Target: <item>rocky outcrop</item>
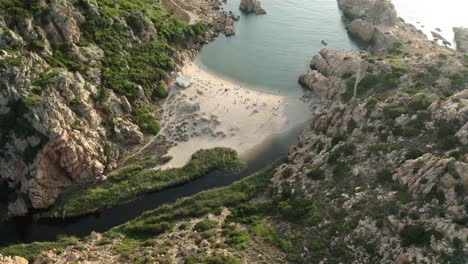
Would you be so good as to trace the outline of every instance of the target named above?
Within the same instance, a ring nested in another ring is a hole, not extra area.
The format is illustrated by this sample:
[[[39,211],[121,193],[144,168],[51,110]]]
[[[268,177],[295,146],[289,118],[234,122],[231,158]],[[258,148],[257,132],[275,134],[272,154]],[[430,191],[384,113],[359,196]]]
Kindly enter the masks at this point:
[[[0,253],[0,263],[5,264],[28,264],[28,261],[25,259],[21,257],[15,256],[12,257],[8,256],[2,256]]]
[[[324,211],[334,207],[343,213],[343,220],[337,220],[336,216],[328,218],[324,212],[320,220],[312,225],[303,225],[302,235],[313,234],[313,244],[319,236],[319,243],[330,243],[325,247],[320,247],[319,258],[339,262],[374,263],[401,263],[408,261],[439,263],[446,258],[448,262],[466,258],[468,247],[466,241],[467,234],[466,221],[468,214],[466,203],[468,159],[466,152],[468,140],[468,100],[468,80],[462,77],[457,86],[451,79],[464,71],[464,56],[454,56],[444,60],[447,49],[429,44],[415,33],[411,43],[405,44],[400,49],[425,54],[418,59],[411,54],[386,56],[392,51],[381,50],[378,54],[323,50],[311,60],[311,71],[300,76],[299,81],[306,89],[306,96],[314,101],[310,127],[301,135],[299,144],[290,148],[288,162],[278,168],[272,180],[272,189],[279,191],[273,197],[290,197],[296,195],[310,198],[311,202],[319,199]],[[421,90],[411,88],[419,79],[437,74],[426,88]],[[317,256],[304,249],[305,263],[316,263]],[[347,231],[340,229],[340,234],[330,235],[336,224],[345,226],[354,225]],[[344,258],[337,257],[332,247],[338,245],[343,249]],[[440,68],[440,73],[428,72],[431,67]],[[405,26],[394,32],[399,35],[405,30]],[[358,13],[355,21],[365,20]],[[283,227],[288,223],[284,221],[277,225]],[[369,251],[361,247],[364,240],[366,247]],[[440,99],[440,94],[446,94],[446,98]]]
[[[155,5],[141,1],[142,8],[154,13],[152,19],[141,12],[127,10],[118,4],[88,0],[77,3],[67,0],[38,1],[33,8],[29,5],[7,6],[6,15],[0,19],[0,180],[9,183],[8,216],[25,215],[29,208],[42,209],[53,205],[61,193],[71,186],[98,182],[106,179],[105,174],[115,168],[123,153],[131,150],[131,146],[143,143],[147,132],[156,133],[159,127],[152,102],[165,94],[170,78],[167,72],[173,71],[172,50],[183,49],[196,49],[224,29],[226,16],[217,9],[220,3],[200,1],[194,2],[193,8],[200,13],[200,19],[214,23],[214,27],[203,32],[204,26],[198,27],[196,35],[191,34],[185,43],[162,40],[167,45],[172,45],[171,49],[160,48],[156,57],[148,58],[149,50],[158,49],[160,38],[165,38],[167,32],[161,35],[156,28],[154,21],[165,23],[171,27],[178,27],[169,14]],[[104,11],[112,9],[118,14],[110,20]],[[23,13],[24,19],[11,14]],[[176,32],[184,32],[179,28]]]
[[[311,93],[313,97],[317,97],[323,100],[338,100],[346,90],[346,84],[341,77],[346,76],[356,76],[359,71],[360,78],[365,77],[368,67],[368,63],[360,58],[356,53],[344,51],[335,51],[324,49],[312,58],[310,66],[312,70],[299,76],[299,83]]]
[[[266,14],[266,11],[262,8],[259,0],[241,0],[240,2],[239,9],[244,12],[248,13],[252,13],[253,12],[258,15],[265,14]]]
[[[457,50],[458,50],[461,52],[468,53],[468,28],[459,27],[455,27],[453,30],[455,34],[455,41],[457,46]]]
[[[394,30],[394,26],[400,22],[393,4],[387,0],[338,0],[338,5],[350,22],[347,27],[348,32],[352,35],[367,43],[371,43],[375,49],[381,49],[391,46],[399,40],[395,35]]]
[[[234,21],[231,17],[227,17],[226,20],[225,25],[224,32],[227,37],[235,35]]]

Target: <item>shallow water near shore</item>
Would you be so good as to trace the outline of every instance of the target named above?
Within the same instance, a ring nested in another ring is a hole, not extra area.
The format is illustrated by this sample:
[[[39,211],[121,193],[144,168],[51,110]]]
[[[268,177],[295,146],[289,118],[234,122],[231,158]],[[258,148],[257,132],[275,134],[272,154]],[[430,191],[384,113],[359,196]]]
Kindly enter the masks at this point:
[[[262,7],[267,11],[267,15],[243,14],[238,9],[240,0],[229,0],[224,9],[240,15],[240,21],[235,23],[236,35],[231,37],[221,36],[213,42],[203,47],[196,60],[197,64],[203,69],[218,75],[226,79],[243,85],[250,89],[272,94],[283,95],[299,95],[303,92],[297,82],[299,75],[308,70],[311,58],[325,47],[321,42],[321,39],[328,43],[327,48],[353,50],[358,49],[347,34],[342,22],[342,16],[335,0],[284,0],[280,1],[270,0],[261,0]]]

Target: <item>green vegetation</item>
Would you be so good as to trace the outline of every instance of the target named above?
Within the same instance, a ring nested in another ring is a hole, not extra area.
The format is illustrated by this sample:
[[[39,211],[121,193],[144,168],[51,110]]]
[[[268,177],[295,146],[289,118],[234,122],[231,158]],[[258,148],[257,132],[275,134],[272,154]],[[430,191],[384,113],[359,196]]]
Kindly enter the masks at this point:
[[[22,99],[22,102],[25,107],[30,108],[28,107],[33,107],[39,105],[41,102],[42,104],[43,99],[41,96],[34,94],[32,94]]]
[[[248,232],[244,230],[240,231],[237,229],[235,225],[231,224],[224,224],[223,227],[222,235],[226,238],[226,242],[229,246],[239,250],[245,249],[247,246],[249,237]]]
[[[356,89],[356,96],[360,97],[368,95],[371,91],[374,93],[380,93],[389,91],[390,89],[394,89],[398,87],[400,80],[400,78],[408,72],[406,68],[399,66],[393,65],[391,71],[378,74],[371,74],[360,80]],[[344,95],[344,101],[347,102],[352,98],[354,94],[355,78],[349,78],[346,83],[347,84],[347,88]]]
[[[218,223],[217,221],[206,219],[204,219],[196,224],[193,229],[199,232],[201,232],[209,230],[215,228]]]
[[[309,172],[307,173],[307,177],[314,180],[321,180],[325,178],[325,174],[323,170],[318,166],[316,165],[311,167]]]
[[[80,23],[81,38],[77,45],[79,49],[93,45],[97,46],[105,53],[98,65],[102,73],[102,80],[99,94],[94,99],[103,104],[107,99],[105,91],[112,90],[120,95],[125,95],[132,104],[136,106],[132,117],[142,130],[151,134],[158,134],[160,125],[156,122],[156,117],[148,111],[149,107],[145,105],[136,105],[139,100],[142,95],[149,99],[157,100],[166,98],[168,94],[162,82],[167,73],[176,68],[172,58],[181,43],[205,31],[209,25],[198,23],[191,26],[176,18],[157,2],[149,0],[119,0],[115,1],[103,0],[96,0],[99,7],[99,16],[89,12],[89,2],[82,0],[72,2],[76,11],[80,12],[84,17],[83,23]],[[22,25],[26,19],[33,19],[33,23],[42,27],[47,27],[52,20],[50,13],[50,6],[38,0],[29,1],[23,0],[0,0],[0,13],[5,20],[9,28]],[[39,53],[50,66],[79,72],[86,76],[90,66],[80,60],[76,52],[76,46],[69,43],[51,42],[51,54],[41,53],[46,48],[46,44],[43,40],[35,39],[25,46],[30,50]],[[146,31],[150,33],[148,20],[152,22],[156,30],[155,35],[144,38],[140,41],[135,41],[133,35],[139,35]],[[110,130],[116,125],[113,121],[112,112],[105,112],[108,118],[105,123]],[[9,58],[8,61],[2,61],[0,67],[5,63],[16,65],[21,58]],[[40,75],[37,86],[45,87],[47,79]],[[130,32],[123,21],[131,28],[134,34]],[[31,103],[36,103],[38,98],[30,98],[36,100]]]
[[[134,110],[132,120],[137,124],[145,131],[150,134],[155,135],[159,133],[160,127],[159,123],[155,121],[155,118],[153,112],[149,106],[145,105],[138,105]]]
[[[414,148],[410,148],[406,154],[405,156],[405,160],[414,159],[420,157],[425,154],[425,152],[422,148],[416,147]]]
[[[281,172],[282,177],[285,178],[289,178],[293,173],[293,172],[292,168],[288,168],[290,167],[286,168]]]
[[[42,216],[63,218],[76,216],[103,210],[127,202],[144,193],[156,191],[201,177],[211,171],[216,170],[220,170],[226,173],[235,172],[241,168],[241,162],[238,160],[236,152],[228,149],[219,148],[208,150],[201,150],[194,154],[190,162],[182,168],[171,169],[163,171],[158,171],[151,169],[144,169],[138,165],[131,165],[117,171],[109,175],[107,181],[101,184],[80,190],[70,192],[63,197],[52,210],[46,213]]]
[[[278,163],[231,185],[227,187],[219,188],[201,192],[193,196],[177,200],[175,203],[163,205],[154,210],[148,211],[139,217],[124,224],[116,227],[104,234],[106,238],[114,238],[120,234],[124,235],[123,243],[116,247],[116,252],[123,255],[127,255],[149,238],[166,231],[173,229],[171,223],[177,220],[192,217],[198,217],[210,212],[214,212],[222,206],[235,206],[248,201],[260,192],[264,190],[270,182]],[[31,261],[40,252],[54,248],[61,249],[76,242],[70,238],[69,240],[59,239],[55,242],[37,242],[30,244],[13,245],[8,247],[0,248],[0,254],[26,257]]]
[[[406,225],[400,233],[400,236],[404,245],[406,246],[413,245],[429,245],[430,243],[431,236],[433,236],[437,239],[440,239],[442,235],[436,231],[432,230],[430,230],[426,231],[423,226],[413,225]]]
[[[337,162],[340,158],[343,158],[352,155],[355,151],[355,145],[351,143],[346,143],[336,148],[329,153],[328,163],[333,163]]]
[[[8,256],[20,256],[25,258],[29,261],[32,262],[37,255],[42,252],[54,248],[59,252],[63,250],[66,246],[74,245],[78,242],[78,238],[74,237],[67,237],[59,236],[55,242],[36,242],[28,244],[20,244],[9,246],[4,248],[0,248],[0,254]]]
[[[235,258],[231,256],[219,255],[213,255],[215,256],[211,256],[204,259],[202,263],[205,264],[240,264],[240,261]]]

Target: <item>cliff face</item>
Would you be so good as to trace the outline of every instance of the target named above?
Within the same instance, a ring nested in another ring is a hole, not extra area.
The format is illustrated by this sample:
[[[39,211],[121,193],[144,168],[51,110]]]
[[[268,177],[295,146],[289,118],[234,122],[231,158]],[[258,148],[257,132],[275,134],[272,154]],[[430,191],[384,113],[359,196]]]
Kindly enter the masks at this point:
[[[345,17],[349,19],[349,23],[347,26],[348,31],[350,34],[367,43],[371,43],[375,49],[380,49],[389,47],[395,43],[399,37],[394,31],[396,25],[400,23],[397,13],[392,3],[386,0],[338,0],[339,8],[342,10]]]
[[[468,256],[468,230],[466,226],[468,217],[468,147],[467,143],[468,125],[468,62],[465,56],[430,42],[410,25],[400,23],[387,29],[398,39],[384,50],[379,42],[372,42],[371,50],[380,52],[369,53],[323,50],[311,60],[311,71],[300,76],[299,81],[307,90],[306,94],[316,103],[310,128],[305,131],[298,145],[290,149],[289,161],[278,170],[272,181],[280,196],[293,197],[310,197],[319,208],[335,208],[336,212],[305,228],[311,235],[311,239],[320,241],[320,257],[328,260],[367,263],[463,263]],[[374,16],[364,9],[344,3],[369,3],[375,1],[338,1],[346,16],[366,22]],[[338,227],[339,233],[329,233]],[[394,21],[383,16],[384,21]],[[352,21],[347,30],[352,30]],[[384,14],[394,13],[387,10]]]
[[[212,30],[202,23],[187,25],[174,19],[156,3],[141,1],[129,4],[125,1],[64,0],[42,1],[21,1],[3,1],[0,5],[0,180],[7,182],[9,187],[8,212],[9,216],[26,214],[29,208],[46,208],[53,204],[62,191],[72,185],[105,180],[104,173],[117,167],[117,161],[129,146],[142,143],[146,134],[157,134],[159,129],[153,104],[167,95],[166,83],[170,78],[168,74],[176,66],[171,57],[178,57],[177,48],[197,48],[218,31],[218,23]],[[194,11],[204,9],[204,19],[212,21],[220,17],[213,8],[219,5],[209,2],[195,2]]]

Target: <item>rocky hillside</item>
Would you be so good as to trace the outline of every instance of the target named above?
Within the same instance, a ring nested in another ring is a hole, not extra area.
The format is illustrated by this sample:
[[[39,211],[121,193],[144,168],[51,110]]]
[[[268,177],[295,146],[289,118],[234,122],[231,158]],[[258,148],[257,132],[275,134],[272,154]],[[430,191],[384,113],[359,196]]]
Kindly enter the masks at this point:
[[[224,17],[219,11],[219,3],[215,1],[193,1],[192,12],[199,12],[199,23],[189,25],[172,17],[158,1],[136,0],[109,1],[101,0],[54,0],[48,1],[0,0],[0,183],[8,185],[8,198],[2,202],[0,217],[26,214],[29,208],[39,209],[51,206],[63,190],[72,185],[105,180],[105,173],[117,167],[117,161],[126,154],[125,150],[144,142],[146,135],[156,135],[159,130],[158,102],[167,96],[167,84],[171,78],[169,74],[182,59],[178,51],[182,49],[196,49],[223,29]],[[164,144],[160,144],[159,152],[165,152]]]
[[[352,24],[357,18],[364,29],[373,27],[372,38],[362,39],[371,47],[369,52],[354,52],[323,50],[311,60],[311,71],[302,75],[299,80],[313,104],[311,124],[304,132],[296,146],[291,147],[288,159],[229,187],[204,192],[148,212],[137,218],[102,235],[94,234],[85,239],[62,238],[56,242],[14,246],[0,250],[2,254],[23,256],[38,263],[51,262],[87,261],[125,263],[145,262],[168,263],[458,263],[465,263],[468,258],[468,78],[468,56],[440,46],[430,41],[413,27],[393,18],[396,14],[392,5],[385,0],[344,0],[338,2]],[[384,41],[380,41],[382,22],[385,26]],[[354,35],[354,30],[349,23],[346,28]],[[355,10],[362,13],[351,16]],[[363,29],[357,26],[356,33]]]

